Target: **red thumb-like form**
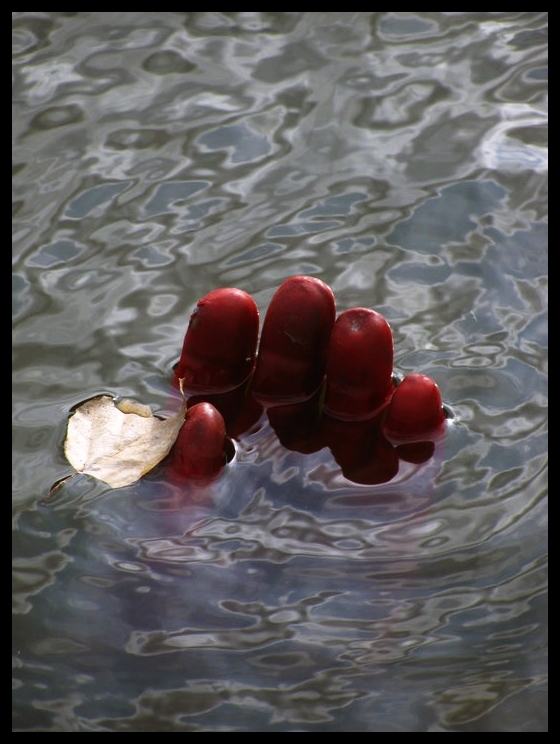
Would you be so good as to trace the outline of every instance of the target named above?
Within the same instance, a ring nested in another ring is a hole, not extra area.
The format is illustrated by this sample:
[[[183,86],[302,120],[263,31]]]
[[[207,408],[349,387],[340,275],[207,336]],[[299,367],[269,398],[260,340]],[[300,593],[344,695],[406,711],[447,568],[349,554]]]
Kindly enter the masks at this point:
[[[432,378],[423,374],[415,373],[407,376],[403,379],[394,391],[383,427],[384,434],[393,442],[400,442],[408,440],[424,440],[440,433],[440,429],[446,418],[440,391],[438,386]]]
[[[343,420],[357,420],[370,418],[389,402],[394,388],[392,379],[394,346],[392,332],[388,322],[382,314],[370,309],[358,307],[343,311],[336,320],[329,343],[326,368],[327,384],[324,409],[330,416]]]
[[[257,306],[251,295],[237,288],[220,288],[210,292],[200,300],[191,315],[184,339],[180,360],[174,374],[175,385],[182,379],[182,389],[185,394],[220,393],[229,391],[241,385],[254,370],[259,328],[259,315]]]
[[[252,394],[265,405],[275,405],[300,402],[310,397],[324,380],[327,348],[336,313],[334,294],[329,286],[315,277],[297,275],[286,279],[278,288],[272,298],[264,318],[256,366],[251,385]]]
[[[227,460],[227,441],[225,422],[220,412],[211,404],[207,402],[200,402],[187,409],[184,421],[177,438],[170,452],[169,469],[171,476],[176,480],[208,478],[215,476],[220,472]]]

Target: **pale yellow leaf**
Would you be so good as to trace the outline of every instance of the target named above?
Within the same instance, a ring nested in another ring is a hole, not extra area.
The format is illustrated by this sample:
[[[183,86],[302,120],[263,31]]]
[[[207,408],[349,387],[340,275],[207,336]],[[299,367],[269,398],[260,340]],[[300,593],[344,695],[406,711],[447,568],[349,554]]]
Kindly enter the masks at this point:
[[[115,488],[133,484],[158,464],[169,452],[176,439],[184,418],[186,406],[184,402],[177,414],[164,420],[153,415],[149,407],[127,399],[116,402],[110,396],[100,395],[87,401],[75,409],[68,422],[64,450],[67,459],[77,472],[90,475]]]

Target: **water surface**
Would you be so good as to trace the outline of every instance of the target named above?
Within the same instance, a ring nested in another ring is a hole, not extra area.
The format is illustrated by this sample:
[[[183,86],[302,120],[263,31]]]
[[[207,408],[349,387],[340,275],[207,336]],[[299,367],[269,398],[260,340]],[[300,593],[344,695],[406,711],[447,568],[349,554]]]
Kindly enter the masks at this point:
[[[547,12],[438,13],[306,12],[266,13],[14,12],[12,122],[13,262],[12,731],[547,731],[548,303]],[[169,385],[191,311],[199,298],[218,286],[237,286],[254,295],[262,317],[279,282],[297,273],[315,275],[333,287],[339,311],[359,305],[383,312],[394,330],[396,373],[422,372],[436,379],[451,416],[445,438],[427,463],[414,467],[401,462],[394,480],[362,486],[344,477],[328,449],[306,455],[283,447],[266,417],[237,441],[235,458],[208,488],[172,486],[160,467],[133,486],[117,489],[78,475],[48,505],[43,502],[52,484],[72,471],[61,450],[70,409],[96,394],[132,397],[165,417],[177,405]]]

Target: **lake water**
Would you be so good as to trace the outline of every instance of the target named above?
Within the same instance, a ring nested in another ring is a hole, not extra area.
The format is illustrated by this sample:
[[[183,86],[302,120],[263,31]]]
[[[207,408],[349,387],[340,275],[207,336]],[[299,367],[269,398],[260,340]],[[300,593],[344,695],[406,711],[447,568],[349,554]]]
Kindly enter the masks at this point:
[[[548,381],[547,12],[357,13],[13,12],[13,400],[12,581],[13,731],[290,731],[447,732],[548,730]],[[176,402],[169,384],[193,306],[217,286],[238,286],[255,297],[262,319],[276,286],[292,274],[314,275],[333,287],[338,312],[357,305],[385,314],[394,332],[396,375],[421,372],[436,379],[450,416],[445,437],[429,460],[415,467],[401,461],[397,475],[386,483],[359,484],[343,476],[328,447],[306,455],[283,446],[266,416],[237,440],[235,456],[213,485],[179,488],[158,467],[134,485],[114,490],[86,475],[76,475],[46,504],[51,484],[73,472],[61,449],[71,408],[98,393],[134,398],[166,417]]]

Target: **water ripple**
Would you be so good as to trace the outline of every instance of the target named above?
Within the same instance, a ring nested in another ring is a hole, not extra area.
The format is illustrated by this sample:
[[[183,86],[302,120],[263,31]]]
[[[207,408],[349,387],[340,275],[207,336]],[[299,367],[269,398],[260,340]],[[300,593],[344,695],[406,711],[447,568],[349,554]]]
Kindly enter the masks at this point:
[[[135,12],[12,12],[13,511],[13,731],[542,731],[547,729],[548,307],[548,12]],[[170,414],[178,401],[169,383],[193,306],[216,286],[240,286],[254,296],[262,319],[278,283],[295,273],[314,274],[334,288],[338,312],[353,306],[373,307],[389,319],[395,342],[395,375],[421,371],[438,381],[449,415],[447,432],[424,464],[400,463],[390,482],[360,485],[345,477],[328,447],[305,455],[282,446],[265,415],[236,442],[235,456],[222,475],[205,488],[168,483],[164,464],[135,485],[114,491],[86,476],[74,476],[51,503],[42,502],[52,484],[70,473],[61,448],[69,410],[84,398],[100,393],[127,396]]]

